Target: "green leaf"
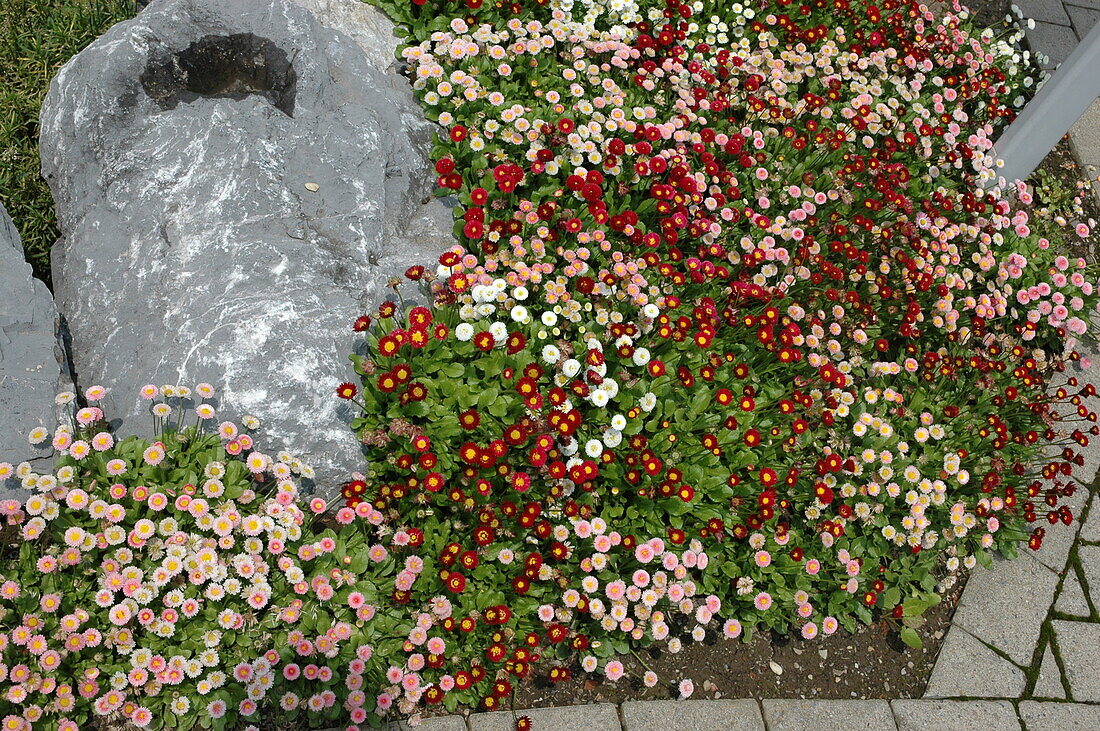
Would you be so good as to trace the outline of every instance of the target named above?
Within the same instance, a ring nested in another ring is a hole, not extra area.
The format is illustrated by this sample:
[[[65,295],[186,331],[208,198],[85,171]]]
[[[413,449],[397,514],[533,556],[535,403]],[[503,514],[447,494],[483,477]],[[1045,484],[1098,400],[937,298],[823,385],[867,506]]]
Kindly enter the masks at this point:
[[[941,599],[938,595],[933,594],[926,598],[911,598],[902,603],[903,614],[907,617],[920,617],[927,609],[940,603]]]
[[[490,407],[500,396],[500,390],[494,387],[491,387],[481,392],[481,393],[477,398],[477,404],[479,408],[486,409]]]
[[[918,633],[912,627],[903,627],[900,633],[900,636],[903,642],[908,646],[915,649],[920,649],[922,646],[922,642]]]

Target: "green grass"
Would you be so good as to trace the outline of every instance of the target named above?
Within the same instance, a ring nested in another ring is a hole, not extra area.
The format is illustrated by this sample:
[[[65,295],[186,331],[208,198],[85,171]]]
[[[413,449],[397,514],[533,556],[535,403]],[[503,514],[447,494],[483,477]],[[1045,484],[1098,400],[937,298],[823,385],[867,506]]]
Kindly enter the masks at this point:
[[[49,250],[58,236],[51,192],[41,176],[38,149],[38,114],[51,78],[62,64],[89,44],[114,23],[134,15],[135,0],[0,0],[0,199],[21,233],[26,257],[37,275],[49,283]]]

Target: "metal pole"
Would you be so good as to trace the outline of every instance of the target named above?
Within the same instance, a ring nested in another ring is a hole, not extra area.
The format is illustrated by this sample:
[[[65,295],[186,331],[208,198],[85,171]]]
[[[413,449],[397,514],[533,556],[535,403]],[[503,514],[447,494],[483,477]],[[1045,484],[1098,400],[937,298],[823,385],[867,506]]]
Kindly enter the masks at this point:
[[[1003,167],[995,170],[996,177],[985,181],[983,187],[1004,186],[1018,180],[1026,179],[1100,94],[1100,23],[1097,23],[1066,60],[1041,87],[1033,98],[997,140],[993,150],[993,157],[1004,161]]]

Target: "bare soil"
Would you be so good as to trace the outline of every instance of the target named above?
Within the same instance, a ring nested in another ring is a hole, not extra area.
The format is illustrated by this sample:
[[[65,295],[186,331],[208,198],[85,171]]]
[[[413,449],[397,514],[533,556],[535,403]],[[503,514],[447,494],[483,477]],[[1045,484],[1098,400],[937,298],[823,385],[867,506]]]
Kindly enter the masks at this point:
[[[926,623],[917,631],[923,641],[921,649],[912,649],[901,642],[894,623],[878,622],[849,634],[842,629],[831,636],[820,635],[809,642],[796,635],[757,634],[748,642],[718,638],[700,643],[686,642],[679,654],[653,649],[622,659],[629,678],[612,683],[579,672],[569,681],[555,685],[546,680],[535,680],[518,688],[513,707],[524,708],[605,702],[618,703],[634,700],[658,700],[679,697],[678,681],[692,679],[695,699],[742,698],[820,698],[827,699],[910,698],[922,696],[965,582],[965,576],[945,594],[943,602],[925,613]],[[656,687],[646,688],[639,680],[646,670],[654,670],[662,681]]]

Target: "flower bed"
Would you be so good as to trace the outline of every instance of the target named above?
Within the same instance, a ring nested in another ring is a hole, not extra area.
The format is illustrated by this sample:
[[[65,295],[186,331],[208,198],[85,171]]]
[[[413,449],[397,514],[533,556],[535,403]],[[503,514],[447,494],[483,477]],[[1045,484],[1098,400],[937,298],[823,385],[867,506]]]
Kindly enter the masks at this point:
[[[291,456],[265,457],[230,424],[211,434],[212,406],[198,401],[199,429],[159,424],[159,447],[133,438],[114,444],[90,405],[53,436],[64,473],[19,475],[41,494],[4,509],[25,540],[0,582],[5,727],[81,727],[93,713],[141,725],[228,728],[273,706],[304,725],[375,725],[390,713],[417,714],[432,706],[498,708],[535,672],[557,683],[584,672],[619,681],[625,655],[654,644],[674,653],[686,643],[776,629],[810,639],[875,621],[891,622],[907,643],[953,573],[1025,543],[1039,549],[1046,531],[1074,518],[1061,499],[1072,494],[1076,449],[1098,433],[1091,384],[1050,385],[1078,356],[1097,302],[1094,267],[1059,253],[1070,236],[1088,236],[1091,223],[1029,216],[1032,195],[1022,183],[1009,196],[981,193],[976,184],[991,177],[990,141],[1023,101],[1029,84],[1015,42],[975,30],[961,10],[937,16],[919,3],[839,1],[750,5],[698,2],[405,3],[379,3],[409,34],[402,53],[428,114],[445,128],[434,153],[440,192],[460,200],[455,247],[430,266],[411,267],[392,301],[354,323],[367,354],[351,357],[362,382],[340,384],[336,394],[363,408],[355,422],[368,465],[344,486],[342,504],[300,506]],[[685,698],[691,683],[644,673],[645,686],[672,682]],[[176,412],[195,395],[169,391]],[[406,304],[402,287],[419,289],[419,303]],[[58,563],[46,572],[38,557],[52,551]],[[1058,417],[1059,403],[1077,408],[1074,418]]]

